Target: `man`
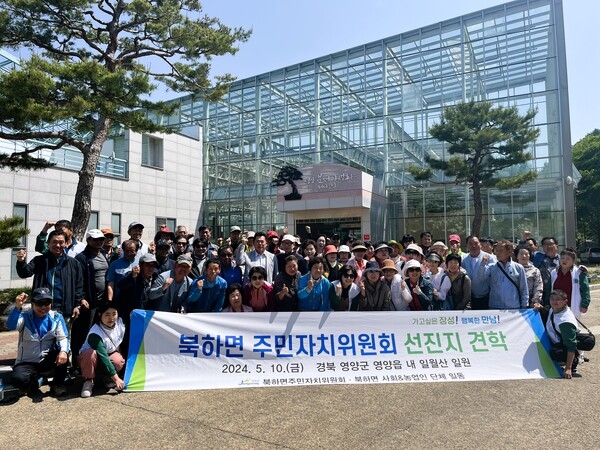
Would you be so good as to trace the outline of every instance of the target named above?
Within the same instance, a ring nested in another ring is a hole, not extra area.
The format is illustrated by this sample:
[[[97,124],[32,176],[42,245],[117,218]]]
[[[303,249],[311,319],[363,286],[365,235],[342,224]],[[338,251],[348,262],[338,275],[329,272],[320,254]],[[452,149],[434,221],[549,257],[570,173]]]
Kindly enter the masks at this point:
[[[335,249],[339,248],[340,244],[340,237],[338,233],[335,233],[331,236],[330,241],[331,245],[333,245],[337,248]]]
[[[496,243],[494,239],[490,237],[485,237],[487,238],[480,239],[481,249],[483,251],[491,255],[495,254],[494,253],[494,247]]]
[[[52,310],[52,295],[47,287],[34,288],[33,295],[32,308],[27,311],[23,312],[22,307],[28,296],[24,293],[19,294],[15,300],[15,307],[7,319],[7,328],[19,331],[17,358],[12,373],[12,385],[25,391],[36,402],[42,401],[42,394],[39,388],[38,379],[48,372],[54,370],[51,392],[56,396],[62,396],[66,394],[64,383],[67,372],[67,365],[69,349],[68,332],[64,318],[61,314]]]
[[[137,242],[133,240],[128,240],[122,243],[122,257],[116,260],[111,263],[107,272],[107,301],[112,301],[114,297],[118,294],[118,289],[117,284],[122,279],[132,270],[132,268],[138,264],[136,258],[137,246]]]
[[[425,231],[420,234],[420,246],[426,258],[428,256],[430,249],[430,247],[433,241],[431,232]]]
[[[128,227],[128,233],[130,237],[130,240],[135,242],[136,246],[136,259],[149,252],[148,244],[143,243],[141,240],[143,233],[144,225],[135,221],[130,223]]]
[[[47,234],[48,230],[53,227],[58,231],[64,231],[66,236],[65,249],[65,253],[69,256],[74,257],[85,248],[85,243],[78,242],[73,236],[73,228],[71,222],[68,220],[63,219],[56,222],[47,221],[39,235],[37,236],[35,250],[40,253],[45,253],[48,251]]]
[[[174,269],[170,271],[161,273],[154,281],[148,293],[148,300],[147,309],[151,310],[167,312],[185,312],[184,307],[194,279],[189,277],[193,262],[192,257],[188,255],[181,255],[177,260]],[[200,295],[199,290],[195,294]]]
[[[467,238],[467,247],[470,253],[462,259],[462,266],[466,271],[471,281],[471,309],[478,310],[485,310],[489,309],[489,302],[490,282],[489,277],[485,276],[485,271],[480,270],[482,266],[491,266],[497,262],[494,256],[486,252],[482,251],[482,247],[479,238],[476,236],[472,235]],[[482,262],[485,256],[488,260],[485,264]]]
[[[220,265],[220,271],[219,275],[225,280],[228,286],[229,286],[235,283],[242,285],[243,281],[243,273],[239,266],[233,265],[234,251],[233,246],[225,245],[220,248],[218,254]]]
[[[461,258],[465,256],[461,249],[461,239],[459,235],[457,234],[453,234],[448,237],[448,244],[450,248],[450,253],[455,254],[461,256]]]
[[[83,298],[83,276],[81,263],[65,254],[66,235],[64,231],[53,230],[48,236],[48,252],[33,258],[30,262],[26,264],[26,252],[23,248],[17,252],[16,271],[20,278],[27,278],[33,276],[33,289],[44,287],[48,288],[53,299],[53,308],[65,316],[76,319],[79,315]]]
[[[274,254],[271,253],[266,250],[267,244],[266,234],[263,232],[257,232],[254,236],[254,250],[245,253],[245,244],[242,242],[235,251],[235,258],[237,266],[244,266],[244,283],[248,283],[250,269],[255,266],[262,266],[267,272],[267,276],[266,281],[272,285],[275,276],[278,272],[278,261]]]
[[[114,240],[115,234],[111,228],[104,228],[100,230],[103,234],[105,238],[103,245],[102,252],[107,260],[109,264],[115,259],[117,259],[120,255],[116,251],[114,247]]]
[[[126,361],[128,351],[130,331],[130,315],[134,309],[145,309],[148,302],[148,294],[153,282],[158,276],[156,270],[158,263],[154,255],[148,253],[140,258],[138,265],[133,267],[130,273],[118,282],[118,295],[115,299],[119,317],[121,317],[125,326],[125,334],[120,349],[120,353]]]
[[[166,240],[160,239],[156,244],[156,260],[158,264],[156,271],[157,274],[159,274],[170,270],[174,267],[176,258],[172,258],[171,248],[171,244]]]
[[[223,278],[219,276],[220,270],[219,260],[210,258],[205,265],[205,274],[198,279],[194,279],[189,296],[186,302],[185,310],[187,313],[210,312],[220,312],[223,308],[225,297],[225,292],[227,288],[227,283]]]
[[[103,233],[97,229],[87,230],[85,238],[87,244],[85,250],[74,258],[82,264],[83,270],[83,278],[84,298],[82,302],[81,314],[78,320],[74,322],[71,335],[71,346],[73,354],[72,361],[77,361],[79,350],[84,343],[88,331],[91,326],[98,307],[106,300],[106,275],[109,265],[105,257],[101,252],[105,238]]]
[[[525,271],[523,266],[511,260],[514,251],[512,243],[507,240],[500,240],[496,247],[497,264],[487,265],[487,263],[490,258],[485,254],[482,259],[482,265],[480,269],[490,280],[489,309],[527,309],[529,302],[529,293]]]
[[[173,250],[169,256],[172,260],[177,260],[178,257],[184,254],[188,253],[188,242],[186,238],[182,237],[177,237],[174,243],[173,244]]]
[[[551,274],[554,269],[558,267],[560,263],[560,259],[558,251],[558,240],[554,237],[544,237],[541,242],[543,252],[539,252],[534,256],[533,261],[534,266],[540,270],[543,284],[543,299],[542,303],[546,306],[548,304],[551,290],[552,292]]]
[[[276,255],[278,266],[282,268],[285,266],[284,262],[287,257],[292,254],[298,256],[295,252],[294,246],[296,241],[294,236],[289,234],[285,234],[282,238],[280,246],[280,252]],[[307,261],[303,258],[298,258],[298,269],[302,275],[306,274],[308,271]]]
[[[218,251],[218,246],[217,246],[211,242],[211,228],[206,225],[201,225],[198,229],[199,234],[199,238],[207,241],[208,245],[209,256],[213,257],[217,257]]]
[[[241,228],[237,226],[232,226],[230,229],[229,237],[228,238],[229,244],[232,248],[236,249],[238,246],[240,242],[241,238]]]
[[[193,252],[191,256],[193,262],[190,277],[194,278],[199,278],[204,272],[205,264],[209,257],[209,242],[201,238],[196,238],[193,243],[192,248]]]

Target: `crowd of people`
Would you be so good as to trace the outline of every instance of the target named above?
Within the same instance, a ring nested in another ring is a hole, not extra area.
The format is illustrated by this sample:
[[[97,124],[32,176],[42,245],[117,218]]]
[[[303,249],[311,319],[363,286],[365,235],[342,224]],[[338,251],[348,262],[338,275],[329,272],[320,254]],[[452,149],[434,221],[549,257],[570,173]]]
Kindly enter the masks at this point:
[[[52,392],[59,397],[67,392],[64,385],[69,354],[72,372],[83,377],[82,398],[91,397],[95,383],[101,382],[108,388],[123,389],[122,373],[127,357],[130,317],[134,308],[175,313],[290,311],[409,311],[513,309],[532,308],[539,312],[546,325],[553,348],[551,356],[565,365],[564,377],[570,378],[585,357],[577,348],[575,337],[579,328],[577,317],[586,312],[591,300],[586,267],[576,265],[577,255],[573,249],[558,250],[558,242],[553,236],[541,239],[541,249],[528,231],[518,243],[471,235],[466,238],[464,253],[460,234],[451,234],[446,241],[434,241],[431,232],[421,232],[417,240],[410,233],[397,240],[364,242],[347,235],[343,240],[338,234],[303,239],[286,231],[244,231],[233,225],[228,236],[213,244],[210,226],[201,226],[196,237],[183,225],[172,231],[163,225],[149,244],[142,241],[144,225],[133,221],[126,230],[129,236],[120,246],[114,246],[115,233],[109,228],[86,231],[84,242],[76,241],[69,220],[46,223],[36,242],[37,255],[28,261],[25,249],[17,252],[16,271],[21,278],[33,277],[32,309],[22,309],[28,294],[18,295],[7,326],[20,331],[18,356],[13,372],[13,385],[36,400],[40,398],[40,387],[49,372],[54,369]]]

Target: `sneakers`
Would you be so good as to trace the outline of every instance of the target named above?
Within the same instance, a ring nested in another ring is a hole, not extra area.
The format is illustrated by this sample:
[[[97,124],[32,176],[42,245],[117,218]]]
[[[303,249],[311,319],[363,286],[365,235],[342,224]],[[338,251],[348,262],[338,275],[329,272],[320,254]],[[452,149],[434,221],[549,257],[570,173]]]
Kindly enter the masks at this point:
[[[66,390],[65,386],[61,385],[53,385],[51,388],[51,390],[52,394],[56,397],[61,397],[67,394],[67,390]]]
[[[105,382],[105,386],[107,389],[111,389],[116,388],[116,383],[115,383],[111,380]]]
[[[94,385],[93,380],[86,380],[83,385],[81,393],[81,397],[83,398],[87,398],[91,397],[93,388]]]

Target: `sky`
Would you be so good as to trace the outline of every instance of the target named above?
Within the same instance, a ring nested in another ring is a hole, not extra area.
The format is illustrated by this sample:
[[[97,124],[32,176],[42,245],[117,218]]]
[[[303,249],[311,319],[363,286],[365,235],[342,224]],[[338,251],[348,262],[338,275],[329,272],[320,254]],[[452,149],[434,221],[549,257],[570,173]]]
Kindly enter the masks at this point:
[[[385,38],[506,2],[501,0],[256,0],[206,0],[201,3],[207,15],[218,17],[227,26],[249,28],[253,30],[250,40],[241,44],[235,56],[215,57],[212,61],[212,74],[231,73],[239,79],[246,78]],[[596,128],[600,128],[600,115],[591,105],[600,105],[600,90],[595,86],[600,72],[600,26],[598,20],[600,16],[600,0],[563,0],[567,56],[571,129],[571,142],[575,143]]]

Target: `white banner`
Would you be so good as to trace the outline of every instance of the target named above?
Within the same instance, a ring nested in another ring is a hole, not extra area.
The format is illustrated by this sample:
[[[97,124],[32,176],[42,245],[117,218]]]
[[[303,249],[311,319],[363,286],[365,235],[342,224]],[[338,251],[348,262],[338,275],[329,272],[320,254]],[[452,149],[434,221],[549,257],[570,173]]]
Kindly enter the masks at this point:
[[[538,314],[531,310],[513,311],[370,312],[234,313],[203,313],[182,315],[178,314],[136,310],[132,315],[130,348],[125,377],[126,391],[188,390],[193,389],[319,385],[525,379],[559,377],[559,369],[550,359],[547,352],[549,343]]]

